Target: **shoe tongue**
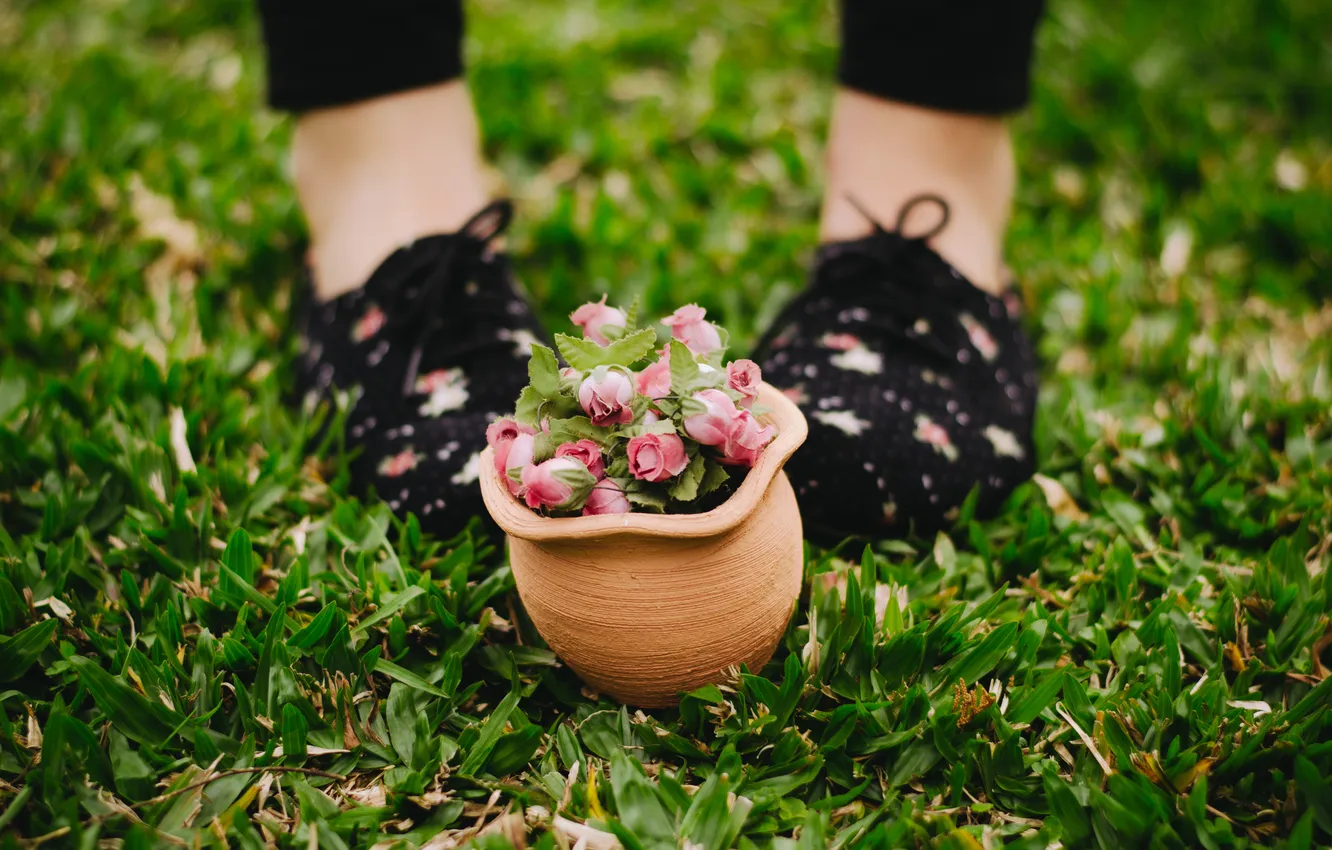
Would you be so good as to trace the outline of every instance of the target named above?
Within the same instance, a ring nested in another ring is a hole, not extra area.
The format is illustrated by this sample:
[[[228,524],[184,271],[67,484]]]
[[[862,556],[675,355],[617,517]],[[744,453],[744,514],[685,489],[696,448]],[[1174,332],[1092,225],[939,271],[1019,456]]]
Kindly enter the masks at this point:
[[[830,273],[844,262],[867,257],[877,258],[886,268],[900,268],[904,276],[910,277],[913,286],[945,297],[959,308],[986,301],[991,297],[968,279],[925,241],[903,237],[892,231],[880,231],[861,238],[823,243],[817,249],[814,267],[818,275]]]
[[[457,237],[453,234],[437,234],[419,238],[394,250],[375,270],[359,290],[360,297],[380,300],[392,296],[408,277],[430,267],[429,262],[430,257],[442,258],[449,243]]]

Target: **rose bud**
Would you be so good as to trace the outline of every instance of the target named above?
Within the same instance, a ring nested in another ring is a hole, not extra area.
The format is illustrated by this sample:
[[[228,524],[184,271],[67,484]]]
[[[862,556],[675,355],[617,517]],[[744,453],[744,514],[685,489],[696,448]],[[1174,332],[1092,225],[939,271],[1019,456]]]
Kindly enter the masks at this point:
[[[689,463],[683,442],[677,434],[644,434],[631,439],[627,446],[627,455],[630,472],[635,478],[652,482],[659,482],[667,480],[681,473]]]
[[[634,390],[630,380],[623,372],[599,365],[582,382],[578,391],[579,403],[594,425],[603,426],[628,423],[632,421],[633,415],[630,405],[634,396]]]
[[[604,466],[601,448],[593,441],[589,439],[581,439],[576,442],[563,443],[555,450],[554,457],[570,457],[581,462],[595,478],[600,479],[604,474]]]
[[[738,415],[737,409],[730,397],[720,390],[710,389],[696,392],[692,398],[701,403],[706,407],[705,412],[686,417],[683,421],[684,432],[692,439],[703,445],[720,446],[726,443],[733,421]]]
[[[506,472],[508,456],[511,442],[521,435],[535,433],[532,428],[518,423],[510,418],[501,418],[487,426],[486,435],[487,444],[493,449],[496,470],[503,476]]]
[[[606,478],[596,483],[589,494],[583,508],[583,516],[617,514],[627,513],[631,511],[631,505],[620,486],[613,480]]]
[[[522,471],[523,497],[529,508],[550,508],[560,510],[575,510],[582,506],[595,482],[595,478],[582,463],[570,457],[557,457],[540,464],[528,464]]]
[[[660,399],[670,395],[671,385],[671,379],[669,357],[669,349],[663,349],[663,353],[659,359],[635,375],[636,388],[639,394],[652,399]]]
[[[523,489],[521,482],[521,474],[523,469],[530,465],[533,459],[535,444],[534,434],[521,434],[507,443],[507,449],[504,472],[509,489],[515,496],[521,496]]]
[[[623,330],[627,322],[627,316],[623,311],[606,305],[607,298],[604,294],[600,302],[588,302],[576,309],[570,316],[571,322],[582,329],[584,338],[603,346],[607,345],[611,341],[604,335],[604,328],[613,327]]]
[[[754,361],[747,359],[740,359],[729,364],[726,369],[727,381],[727,386],[742,395],[739,406],[745,408],[751,407],[758,394],[759,385],[761,381],[761,369]]]
[[[663,324],[671,326],[673,338],[682,341],[693,353],[706,356],[722,348],[721,338],[716,326],[705,320],[706,310],[696,305],[687,305],[676,310],[673,315],[662,320]]]
[[[724,446],[721,462],[733,465],[753,466],[763,448],[776,434],[772,426],[763,427],[748,410],[741,410],[733,421]]]

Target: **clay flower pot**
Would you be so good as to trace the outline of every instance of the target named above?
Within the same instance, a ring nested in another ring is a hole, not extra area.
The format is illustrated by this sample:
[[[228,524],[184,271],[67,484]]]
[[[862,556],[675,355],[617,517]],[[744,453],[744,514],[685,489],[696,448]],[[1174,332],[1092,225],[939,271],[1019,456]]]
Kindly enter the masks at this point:
[[[769,659],[786,628],[802,586],[803,534],[795,494],[781,467],[807,436],[807,424],[797,406],[768,384],[762,384],[757,404],[771,411],[762,420],[777,426],[778,435],[726,503],[708,512],[688,515],[628,514],[562,518],[540,517],[514,499],[496,470],[489,448],[482,457],[482,493],[490,515],[508,535],[510,560],[519,595],[538,630],[559,657],[596,690],[633,706],[660,707],[676,704],[679,694],[720,679],[723,669],[743,663],[755,671]]]

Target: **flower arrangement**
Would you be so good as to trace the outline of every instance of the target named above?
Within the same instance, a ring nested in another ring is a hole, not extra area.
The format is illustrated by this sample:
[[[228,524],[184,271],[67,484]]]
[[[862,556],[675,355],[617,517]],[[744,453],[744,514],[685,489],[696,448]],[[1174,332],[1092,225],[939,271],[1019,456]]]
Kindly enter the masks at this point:
[[[556,345],[567,366],[561,369],[554,350],[533,344],[528,384],[518,397],[514,414],[491,423],[486,432],[497,470],[515,497],[537,512],[550,516],[621,514],[634,510],[685,514],[705,509],[711,495],[724,493],[734,473],[748,470],[775,436],[775,428],[761,424],[755,404],[762,375],[756,363],[742,359],[726,364],[727,333],[706,320],[706,310],[696,305],[683,306],[661,322],[670,328],[672,339],[659,350],[656,330],[639,326],[637,301],[626,311],[606,304],[606,298],[580,306],[570,317],[584,337],[556,334]]]

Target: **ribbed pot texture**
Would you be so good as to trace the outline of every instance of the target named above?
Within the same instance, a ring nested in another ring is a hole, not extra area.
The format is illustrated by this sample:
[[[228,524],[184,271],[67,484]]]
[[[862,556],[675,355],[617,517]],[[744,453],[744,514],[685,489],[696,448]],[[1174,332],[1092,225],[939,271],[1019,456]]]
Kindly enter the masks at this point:
[[[803,570],[803,533],[795,494],[781,467],[807,436],[807,424],[797,407],[779,392],[764,383],[756,404],[770,411],[762,417],[779,431],[737,491],[722,505],[707,513],[687,515],[631,514],[551,519],[532,513],[509,493],[488,449],[482,458],[482,492],[489,513],[508,536],[510,559],[517,588],[527,612],[552,650],[594,689],[633,706],[660,707],[676,704],[679,694],[720,679],[727,668],[745,664],[754,671],[767,662],[781,638],[799,596]]]

